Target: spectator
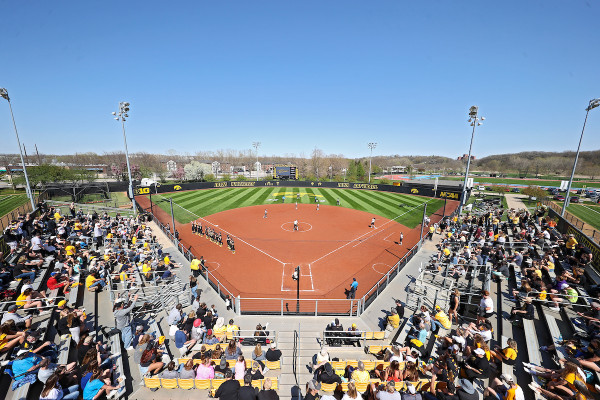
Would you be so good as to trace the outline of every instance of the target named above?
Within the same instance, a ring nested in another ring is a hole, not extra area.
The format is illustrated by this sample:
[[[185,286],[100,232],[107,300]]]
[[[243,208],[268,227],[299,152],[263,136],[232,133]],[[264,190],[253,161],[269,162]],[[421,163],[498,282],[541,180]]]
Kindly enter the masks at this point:
[[[266,357],[265,352],[262,351],[262,348],[260,343],[257,343],[254,350],[252,354],[252,359],[256,361],[266,361]]]
[[[225,382],[222,383],[216,391],[215,396],[221,400],[238,400],[238,394],[240,389],[240,385],[239,381],[233,379],[233,374],[231,371],[227,371],[225,375]]]
[[[115,308],[113,311],[116,323],[116,328],[121,330],[121,338],[123,342],[124,346],[127,351],[133,350],[133,346],[131,346],[132,338],[131,313],[134,307],[139,295],[137,294],[133,297],[133,302],[130,295],[128,299],[129,303],[125,308],[125,300],[122,298],[118,298],[115,301]]]
[[[246,369],[245,359],[243,355],[239,355],[236,363],[234,367],[235,374],[235,378],[236,380],[241,379],[243,379],[244,375],[245,375]]]
[[[272,362],[276,361],[280,361],[282,356],[282,352],[278,349],[277,348],[275,341],[271,341],[270,346],[270,347],[267,351],[265,357],[267,361],[271,361]]]
[[[59,376],[56,372],[47,379],[40,395],[40,400],[75,400],[79,398],[79,385],[73,385],[67,388],[63,389],[59,382]]]
[[[180,370],[179,375],[179,379],[195,379],[196,377],[196,372],[194,369],[194,364],[192,359],[189,359]]]
[[[210,358],[203,358],[197,368],[196,373],[196,379],[213,379],[215,376],[215,372],[214,368],[211,364],[210,362]]]
[[[270,378],[266,378],[263,382],[263,388],[258,394],[258,400],[279,400],[279,397],[276,391],[272,389],[272,382]]]
[[[21,316],[16,312],[18,308],[15,304],[9,306],[7,312],[3,315],[1,323],[3,324],[9,321],[14,321],[16,327],[21,330],[24,329],[29,329],[31,326],[32,320],[31,316],[25,318]]]
[[[244,385],[239,389],[238,396],[238,400],[256,400],[258,395],[258,389],[252,386],[252,377],[249,373],[244,376]]]
[[[375,384],[371,382],[371,392],[374,393],[375,398],[379,400],[401,400],[400,394],[395,390],[395,382],[391,381],[384,385],[383,384],[378,388],[376,388]]]
[[[306,383],[306,395],[304,396],[304,400],[319,400],[320,398],[318,392],[321,388],[321,384],[315,380],[314,379]]]
[[[163,371],[160,375],[161,378],[170,379],[175,379],[179,378],[179,374],[176,368],[175,369],[176,366],[174,361],[170,361],[167,365],[167,369]]]
[[[348,389],[342,398],[342,400],[358,400],[359,395],[356,389],[355,383],[353,381],[349,381],[351,382],[348,382]],[[258,399],[261,400],[263,399]]]

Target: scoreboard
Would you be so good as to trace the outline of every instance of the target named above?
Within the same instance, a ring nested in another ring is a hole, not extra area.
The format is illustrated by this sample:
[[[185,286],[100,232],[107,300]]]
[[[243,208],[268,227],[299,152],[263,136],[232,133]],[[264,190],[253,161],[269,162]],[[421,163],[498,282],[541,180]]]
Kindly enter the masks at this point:
[[[282,165],[280,166],[276,165],[273,170],[273,177],[276,179],[298,179],[298,174],[297,167],[295,166],[288,166]]]

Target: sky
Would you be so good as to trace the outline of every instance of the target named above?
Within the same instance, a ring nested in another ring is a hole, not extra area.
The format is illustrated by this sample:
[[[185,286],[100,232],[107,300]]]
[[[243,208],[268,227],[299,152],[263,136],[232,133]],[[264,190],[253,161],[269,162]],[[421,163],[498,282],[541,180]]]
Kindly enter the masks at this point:
[[[253,141],[261,141],[260,155],[310,154],[316,146],[327,154],[361,157],[369,155],[368,142],[377,142],[373,155],[440,155],[454,157],[468,152],[471,130],[467,120],[469,107],[476,104],[486,120],[476,130],[472,153],[477,156],[524,151],[560,151],[576,149],[589,99],[600,97],[600,53],[597,42],[600,0],[460,1],[270,0],[186,1],[32,1],[0,0],[0,86],[8,89],[22,142],[30,149],[35,143],[41,153],[110,152],[124,149],[120,124],[111,117],[121,100],[131,102],[130,116],[126,123],[129,151],[165,153],[170,149],[182,154],[223,149],[250,149]],[[6,101],[0,101],[0,153],[15,153],[18,149]],[[600,108],[590,112],[582,150],[600,149]]]

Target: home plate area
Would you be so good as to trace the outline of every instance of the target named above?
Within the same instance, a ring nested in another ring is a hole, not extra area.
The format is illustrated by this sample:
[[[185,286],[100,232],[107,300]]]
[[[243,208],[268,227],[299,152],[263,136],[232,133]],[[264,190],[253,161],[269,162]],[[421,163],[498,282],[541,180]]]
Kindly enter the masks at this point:
[[[311,267],[310,263],[285,263],[282,267],[282,281],[281,292],[295,292],[297,289],[297,281],[292,278],[296,267],[300,266],[300,292],[314,292],[314,286]]]

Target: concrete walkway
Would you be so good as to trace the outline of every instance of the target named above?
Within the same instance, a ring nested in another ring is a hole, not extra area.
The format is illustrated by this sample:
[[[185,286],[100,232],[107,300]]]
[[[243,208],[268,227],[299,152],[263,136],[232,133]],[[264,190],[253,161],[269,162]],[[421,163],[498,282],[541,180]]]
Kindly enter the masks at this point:
[[[525,204],[524,199],[527,199],[527,196],[520,194],[508,193],[506,194],[505,194],[508,207],[508,208],[519,209],[525,209],[529,207]]]

